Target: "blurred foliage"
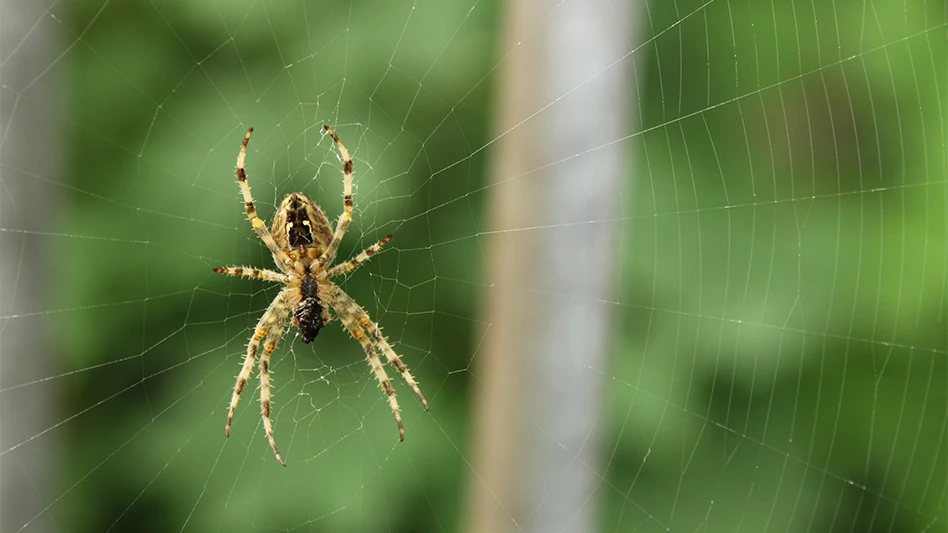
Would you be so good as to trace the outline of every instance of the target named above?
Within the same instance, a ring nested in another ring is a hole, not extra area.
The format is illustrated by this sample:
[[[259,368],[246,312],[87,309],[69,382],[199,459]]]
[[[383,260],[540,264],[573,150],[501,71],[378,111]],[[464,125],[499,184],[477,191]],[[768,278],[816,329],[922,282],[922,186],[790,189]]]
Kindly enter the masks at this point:
[[[945,493],[948,476],[945,435],[948,400],[948,315],[946,311],[946,174],[944,82],[948,73],[944,4],[717,2],[658,37],[635,58],[641,94],[634,189],[623,241],[626,262],[622,316],[624,349],[636,357],[617,357],[609,405],[613,422],[607,442],[615,447],[609,477],[607,530],[684,531],[925,531],[946,521]],[[650,11],[652,32],[671,26],[698,3]]]
[[[64,24],[69,78],[63,101],[49,105],[70,124],[72,193],[62,214],[55,258],[70,265],[57,280],[51,309],[81,309],[54,316],[64,372],[85,369],[64,381],[68,464],[52,515],[69,530],[206,530],[455,531],[467,476],[470,369],[484,326],[477,319],[485,196],[493,68],[504,53],[496,8],[491,2],[124,2],[74,1]],[[636,135],[628,141],[635,158],[621,241],[623,264],[616,348],[607,376],[603,518],[605,531],[923,530],[946,517],[948,366],[946,330],[945,4],[730,2],[650,2],[645,34],[650,41],[620,65],[634,71],[638,90]],[[420,381],[433,407],[429,416],[399,382],[407,439],[398,445],[392,417],[354,342],[335,326],[307,346],[288,333],[274,357],[276,437],[290,466],[279,469],[262,434],[255,390],[245,391],[230,439],[223,439],[224,412],[250,330],[276,291],[271,285],[216,276],[210,268],[229,264],[270,265],[270,259],[244,217],[232,168],[244,130],[255,127],[246,163],[259,211],[268,220],[284,193],[304,190],[334,218],[341,209],[341,163],[321,128],[330,123],[356,157],[356,214],[339,256],[345,258],[391,232],[394,245],[350,277],[343,286],[380,322]]]
[[[102,365],[70,379],[66,413],[92,406],[71,429],[68,480],[85,480],[53,513],[82,532],[115,529],[172,531],[187,523],[197,531],[287,528],[313,521],[328,530],[436,530],[436,519],[456,523],[463,472],[455,451],[440,433],[456,436],[466,432],[467,367],[471,358],[478,257],[475,213],[481,212],[484,160],[471,152],[484,144],[496,13],[490,3],[477,6],[392,3],[121,3],[80,2],[71,7],[71,39],[83,36],[68,58],[71,71],[67,115],[71,117],[75,193],[61,222],[65,233],[92,237],[64,241],[62,252],[72,266],[60,281],[56,306],[85,308],[62,319],[64,370]],[[271,285],[213,275],[212,267],[235,264],[270,266],[272,261],[247,222],[232,170],[246,127],[255,127],[246,163],[260,214],[271,221],[275,204],[290,191],[306,191],[335,219],[342,207],[342,163],[321,126],[330,123],[356,158],[356,216],[340,250],[344,259],[391,232],[396,236],[389,247],[343,284],[383,327],[422,384],[437,416],[436,424],[398,380],[407,438],[399,445],[394,421],[358,346],[339,327],[326,328],[312,346],[297,342],[295,330],[284,338],[274,357],[276,438],[290,466],[280,469],[262,438],[256,384],[243,395],[231,437],[225,441],[222,428],[233,382],[254,324],[277,291]]]

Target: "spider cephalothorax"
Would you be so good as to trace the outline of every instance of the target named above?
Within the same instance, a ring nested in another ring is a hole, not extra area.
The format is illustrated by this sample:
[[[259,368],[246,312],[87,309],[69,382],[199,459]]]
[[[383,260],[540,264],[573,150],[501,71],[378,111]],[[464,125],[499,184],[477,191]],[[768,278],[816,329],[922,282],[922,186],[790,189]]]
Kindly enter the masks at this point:
[[[305,253],[306,249],[313,249],[318,256],[331,243],[333,236],[328,219],[322,210],[314,201],[304,194],[300,193],[291,193],[285,197],[278,207],[277,214],[274,219],[272,234],[277,245],[286,250],[295,249]]]
[[[250,376],[262,341],[264,346],[259,358],[261,389],[261,408],[265,432],[276,458],[286,466],[276,447],[270,415],[271,405],[269,361],[292,313],[292,324],[299,328],[303,343],[311,343],[331,317],[328,310],[333,309],[336,317],[364,349],[369,365],[387,398],[398,424],[400,441],[404,439],[404,429],[395,393],[380,359],[380,353],[414,390],[427,411],[428,404],[415,380],[380,330],[363,308],[330,280],[334,277],[351,272],[381,249],[392,236],[387,236],[348,261],[330,267],[352,217],[353,205],[352,192],[353,162],[344,146],[332,130],[326,125],[325,130],[333,139],[343,160],[344,188],[344,210],[333,232],[324,211],[303,193],[293,193],[286,196],[278,208],[271,231],[257,215],[244,167],[247,146],[253,130],[248,130],[238,154],[236,173],[248,218],[255,231],[271,252],[279,271],[239,267],[215,268],[216,273],[248,277],[285,284],[283,288],[257,323],[232,395],[225,432],[229,436],[232,419],[240,396]]]

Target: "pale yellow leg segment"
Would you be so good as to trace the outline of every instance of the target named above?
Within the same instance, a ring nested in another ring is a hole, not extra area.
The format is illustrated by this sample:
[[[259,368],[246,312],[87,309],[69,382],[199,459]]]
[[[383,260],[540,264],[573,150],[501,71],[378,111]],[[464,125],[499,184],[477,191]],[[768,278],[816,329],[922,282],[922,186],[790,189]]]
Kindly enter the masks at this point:
[[[399,431],[400,442],[404,440],[404,428],[394,388],[392,385],[373,345],[360,326],[353,321],[353,317],[337,312],[337,316],[350,333],[362,346],[366,354],[369,365],[379,382],[381,388],[386,395],[391,409],[396,419]]]
[[[360,322],[366,330],[370,332],[383,353],[384,353],[388,362],[401,374],[403,378],[413,389],[421,401],[425,410],[429,410],[428,403],[417,382],[408,370],[405,364],[395,352],[385,337],[381,335],[380,329],[366,316],[364,319],[360,318]]]
[[[333,139],[340,153],[343,163],[344,185],[344,210],[340,217],[332,240],[322,255],[320,259],[319,263],[323,265],[330,264],[343,237],[347,230],[352,218],[353,206],[353,197],[352,193],[353,181],[353,161],[346,149],[332,129],[327,125],[323,127]]]
[[[261,412],[266,434],[272,449],[278,461],[284,466],[286,466],[285,462],[278,451],[276,444],[270,414],[271,416],[272,403],[270,373],[270,357],[282,335],[283,330],[282,324],[274,328],[267,336],[263,351],[260,358],[261,406]]]
[[[282,331],[286,320],[286,311],[283,309],[286,297],[282,291],[273,301],[256,325],[253,336],[248,344],[246,356],[235,386],[228,412],[227,422],[225,428],[225,435],[229,436],[233,417],[240,397],[251,375],[253,366],[262,340],[266,337],[268,341],[264,348],[264,356],[269,359],[270,352],[266,351],[272,336],[276,335],[275,340],[279,340],[279,335]]]
[[[232,421],[239,399],[240,395],[243,391],[251,375],[256,356],[260,342],[267,332],[266,327],[258,324],[258,326],[248,345],[247,352],[241,371],[238,376],[230,404],[225,429],[225,436],[229,437]]]
[[[248,267],[237,266],[233,267],[214,268],[213,271],[220,274],[234,276],[239,276],[286,284],[289,279],[285,274],[271,270],[259,269]]]
[[[339,264],[331,268],[328,272],[329,278],[351,272],[378,252],[392,237],[392,235],[388,235],[380,241],[366,249],[355,257],[344,263]]]
[[[236,174],[241,192],[245,203],[245,207],[248,218],[257,234],[269,249],[279,265],[289,265],[289,259],[284,251],[277,246],[264,221],[259,218],[256,212],[255,205],[247,179],[245,170],[246,148],[253,131],[250,127],[242,143],[237,160],[236,169]]]
[[[406,366],[382,334],[378,325],[372,321],[366,311],[342,290],[336,286],[333,294],[336,301],[332,303],[341,321],[344,316],[352,320],[357,320],[359,325],[367,331],[385,355],[388,362],[401,374],[403,378],[414,390],[423,404],[425,411],[429,409],[428,403],[417,382],[408,370]]]

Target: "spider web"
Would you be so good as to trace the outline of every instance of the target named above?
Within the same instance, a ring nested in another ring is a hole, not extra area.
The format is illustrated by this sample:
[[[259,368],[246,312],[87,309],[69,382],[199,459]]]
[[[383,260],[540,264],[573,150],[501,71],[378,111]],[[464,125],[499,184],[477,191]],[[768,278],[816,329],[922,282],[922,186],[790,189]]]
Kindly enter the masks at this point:
[[[2,108],[2,293],[0,297],[3,524],[4,531],[233,530],[456,531],[464,525],[465,498],[485,472],[475,458],[472,419],[481,345],[494,326],[479,302],[492,287],[482,270],[489,239],[488,202],[499,185],[488,173],[491,153],[507,133],[492,130],[499,67],[569,2],[553,3],[528,32],[503,38],[502,9],[491,2],[117,2],[4,2]],[[608,305],[616,325],[605,365],[585,368],[605,382],[597,426],[600,464],[588,466],[598,483],[587,499],[601,531],[939,531],[948,520],[948,338],[946,90],[948,55],[944,2],[720,2],[645,2],[637,8],[638,29],[606,64],[634,73],[636,118],[630,135],[605,140],[600,148],[619,143],[635,160],[623,187],[618,287]],[[264,283],[216,276],[210,268],[228,265],[271,267],[273,261],[246,221],[232,168],[246,127],[255,127],[246,162],[260,216],[270,221],[283,194],[303,190],[335,220],[342,208],[342,165],[322,125],[331,124],[355,158],[355,214],[338,257],[349,257],[389,233],[395,236],[386,249],[340,284],[378,321],[421,384],[433,408],[428,414],[392,371],[405,418],[406,441],[398,444],[395,423],[357,344],[333,323],[307,346],[290,330],[273,356],[276,437],[289,466],[281,469],[265,442],[254,385],[244,392],[229,440],[222,435],[226,408],[251,329],[279,288]],[[510,510],[510,531],[531,530],[530,514]],[[550,233],[564,224],[498,231]],[[42,141],[42,157],[29,158],[29,147]],[[545,439],[542,420],[525,419]],[[561,153],[560,166],[582,157]],[[566,104],[550,97],[543,109]],[[587,223],[608,222],[591,212]]]

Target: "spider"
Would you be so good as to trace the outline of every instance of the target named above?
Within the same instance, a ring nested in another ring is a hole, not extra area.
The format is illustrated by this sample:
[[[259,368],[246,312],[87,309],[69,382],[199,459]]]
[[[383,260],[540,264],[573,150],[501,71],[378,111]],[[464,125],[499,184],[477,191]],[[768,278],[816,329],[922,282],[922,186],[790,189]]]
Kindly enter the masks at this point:
[[[236,176],[243,198],[248,219],[255,231],[271,252],[278,271],[236,266],[212,269],[217,273],[281,283],[285,286],[271,303],[257,323],[233,391],[224,434],[229,437],[233,416],[241,394],[249,379],[262,341],[264,349],[259,354],[261,410],[265,432],[276,458],[282,465],[287,466],[277,448],[270,416],[272,407],[269,363],[291,315],[304,343],[312,342],[324,326],[331,321],[330,307],[343,326],[361,345],[365,352],[368,363],[386,397],[397,422],[400,442],[404,440],[404,429],[394,389],[378,354],[384,354],[385,358],[414,390],[427,412],[428,404],[415,379],[365,310],[330,279],[352,272],[381,249],[393,236],[388,235],[349,260],[330,267],[352,218],[353,206],[353,160],[333,130],[327,125],[324,130],[332,137],[342,158],[344,182],[344,209],[333,232],[326,216],[320,207],[305,194],[298,192],[287,195],[280,204],[270,231],[257,214],[245,170],[246,149],[254,128],[248,130],[241,145],[236,165]]]

